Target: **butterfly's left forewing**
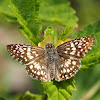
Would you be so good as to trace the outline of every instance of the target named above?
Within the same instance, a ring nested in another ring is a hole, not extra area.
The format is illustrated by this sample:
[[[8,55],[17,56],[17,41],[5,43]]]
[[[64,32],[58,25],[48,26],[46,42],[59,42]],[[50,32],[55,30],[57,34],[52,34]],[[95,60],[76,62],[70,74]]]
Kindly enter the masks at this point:
[[[23,64],[27,64],[31,62],[32,61],[33,61],[37,58],[43,55],[44,55],[45,50],[43,48],[35,46],[28,45],[14,44],[10,44],[12,45],[7,45],[7,48],[8,52],[10,55],[11,56],[15,59],[19,61]]]
[[[42,82],[50,81],[49,72],[47,72],[48,65],[47,64],[47,60],[45,56],[45,50],[43,48],[36,46],[27,45],[15,44],[10,44],[12,45],[7,45],[7,49],[9,53],[12,57],[20,62],[25,65],[26,65],[26,69],[29,75],[30,75],[34,78],[40,80],[44,81]]]

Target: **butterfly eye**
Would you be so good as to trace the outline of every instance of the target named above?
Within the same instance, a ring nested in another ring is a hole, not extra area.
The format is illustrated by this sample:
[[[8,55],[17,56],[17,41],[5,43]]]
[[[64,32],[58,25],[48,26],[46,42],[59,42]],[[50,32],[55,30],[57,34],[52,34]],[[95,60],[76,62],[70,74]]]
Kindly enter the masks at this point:
[[[50,49],[51,48],[52,49],[56,47],[51,43],[47,43],[46,45],[46,49]]]

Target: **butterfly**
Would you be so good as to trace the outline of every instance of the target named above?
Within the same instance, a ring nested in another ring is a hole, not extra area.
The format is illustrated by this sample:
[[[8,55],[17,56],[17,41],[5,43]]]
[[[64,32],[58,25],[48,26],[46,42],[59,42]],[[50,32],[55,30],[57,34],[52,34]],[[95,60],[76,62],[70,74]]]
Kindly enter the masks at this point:
[[[59,82],[65,80],[69,79],[74,76],[79,69],[80,69],[81,65],[81,60],[85,55],[93,46],[94,41],[94,37],[90,36],[86,36],[88,37],[83,37],[66,42],[60,45],[56,48],[55,47],[52,43],[47,43],[46,45],[46,49],[42,48],[43,47],[34,46],[30,45],[14,44],[7,45],[7,50],[10,55],[11,56],[15,59],[22,63],[22,64],[26,65],[26,69],[29,75],[33,77],[35,79],[40,80],[44,82],[49,82],[54,79]]]

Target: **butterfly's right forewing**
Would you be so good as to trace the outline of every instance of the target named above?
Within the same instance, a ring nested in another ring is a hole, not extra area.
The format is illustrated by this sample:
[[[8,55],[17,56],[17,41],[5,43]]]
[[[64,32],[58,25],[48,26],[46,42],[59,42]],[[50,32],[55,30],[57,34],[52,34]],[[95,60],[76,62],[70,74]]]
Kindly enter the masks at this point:
[[[90,36],[92,37],[84,37],[69,41],[62,44],[57,47],[57,51],[59,55],[64,57],[69,56],[73,56],[71,57],[78,58],[79,59],[84,57],[87,52],[92,48],[94,41],[94,37]]]

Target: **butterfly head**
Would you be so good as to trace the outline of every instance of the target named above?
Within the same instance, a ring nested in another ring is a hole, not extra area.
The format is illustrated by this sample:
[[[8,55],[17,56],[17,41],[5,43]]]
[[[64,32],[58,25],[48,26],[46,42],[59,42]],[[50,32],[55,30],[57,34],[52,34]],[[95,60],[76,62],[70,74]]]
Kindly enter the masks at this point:
[[[51,43],[47,43],[46,46],[46,50],[49,49],[54,49],[56,47]]]

